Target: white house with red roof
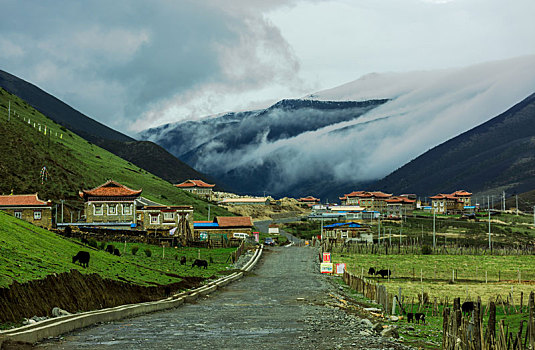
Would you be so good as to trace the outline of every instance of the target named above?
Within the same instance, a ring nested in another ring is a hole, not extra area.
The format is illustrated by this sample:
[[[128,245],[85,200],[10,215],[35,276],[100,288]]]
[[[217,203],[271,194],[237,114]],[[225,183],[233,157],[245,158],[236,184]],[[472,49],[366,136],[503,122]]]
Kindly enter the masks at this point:
[[[303,197],[298,199],[298,202],[309,207],[311,207],[320,203],[320,199],[312,196],[306,196],[308,197]]]
[[[465,206],[471,206],[471,195],[473,194],[464,190],[459,190],[449,194],[445,194],[441,193],[434,196],[429,197],[431,200],[431,206],[435,213],[448,214],[453,214],[462,213]]]
[[[52,205],[51,201],[45,201],[38,198],[38,193],[33,194],[11,195],[0,195],[0,210],[38,226],[50,229],[53,225],[52,214]]]
[[[386,212],[387,217],[402,217],[406,215],[411,215],[414,209],[415,209],[416,201],[415,199],[411,199],[405,196],[395,196],[385,200],[387,205]]]
[[[209,184],[201,180],[187,180],[179,184],[175,184],[174,186],[189,192],[208,199],[208,201],[212,199],[213,190],[212,189],[216,184]]]
[[[391,198],[393,194],[384,193],[380,191],[355,191],[338,198],[341,200],[342,205],[356,205],[360,206],[364,208],[368,211],[374,211],[385,212],[387,207],[385,200]]]

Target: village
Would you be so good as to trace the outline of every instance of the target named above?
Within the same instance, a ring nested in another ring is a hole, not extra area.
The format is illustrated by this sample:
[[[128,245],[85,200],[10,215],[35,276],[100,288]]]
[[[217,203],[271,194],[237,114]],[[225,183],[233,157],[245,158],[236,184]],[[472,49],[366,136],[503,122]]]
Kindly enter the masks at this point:
[[[267,208],[270,220],[285,217],[305,218],[310,221],[329,222],[321,227],[321,234],[316,238],[357,243],[373,243],[375,238],[370,223],[411,216],[415,210],[423,210],[434,214],[471,216],[476,212],[476,206],[471,203],[471,193],[460,189],[450,194],[439,194],[429,197],[430,204],[419,200],[415,194],[404,194],[397,196],[379,191],[354,191],[339,198],[340,204],[322,204],[319,198],[308,196],[293,200],[293,210],[280,210],[281,201],[268,197],[240,196],[212,191],[215,185],[200,180],[187,180],[174,186],[239,214],[246,206],[253,215],[221,216],[195,221],[192,205],[163,205],[143,197],[141,189],[133,189],[112,180],[91,189],[81,189],[78,194],[83,204],[83,211],[78,220],[73,220],[72,212],[69,220],[65,220],[62,201],[41,200],[36,194],[14,194],[0,196],[0,209],[18,218],[47,229],[63,230],[67,227],[80,235],[106,235],[112,238],[144,237],[145,241],[160,245],[222,247],[239,245],[240,237],[252,236],[259,243],[259,235],[254,230],[254,221],[266,218],[266,214],[260,215],[254,208]]]

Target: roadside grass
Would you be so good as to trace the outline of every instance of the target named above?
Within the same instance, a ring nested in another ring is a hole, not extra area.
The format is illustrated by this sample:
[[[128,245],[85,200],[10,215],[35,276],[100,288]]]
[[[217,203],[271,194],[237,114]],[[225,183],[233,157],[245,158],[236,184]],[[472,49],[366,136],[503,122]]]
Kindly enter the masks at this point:
[[[206,219],[210,204],[211,216],[235,216],[225,209],[203,200],[196,196],[175,187],[170,183],[97,146],[50,120],[18,97],[0,88],[0,127],[3,131],[0,140],[0,147],[3,151],[1,161],[4,166],[0,167],[0,193],[9,194],[13,189],[16,194],[39,192],[39,197],[46,200],[51,199],[57,203],[61,199],[66,200],[66,220],[70,220],[69,209],[80,210],[82,205],[78,195],[78,191],[95,187],[105,182],[109,179],[113,179],[133,189],[143,189],[142,196],[165,205],[194,205],[194,220]],[[49,173],[46,181],[41,181],[40,170],[45,165]],[[9,101],[11,105],[11,118],[7,121],[7,112]],[[46,126],[47,134],[43,134]]]
[[[226,267],[231,264],[225,261],[235,248],[206,249],[190,248],[166,248],[166,256],[162,258],[162,247],[139,244],[127,244],[126,253],[119,257],[97,249],[82,245],[78,241],[65,238],[47,230],[35,226],[0,211],[0,287],[7,287],[14,282],[22,283],[32,280],[41,279],[50,274],[68,272],[72,269],[76,269],[83,273],[96,273],[104,278],[137,284],[142,286],[159,285],[181,282],[180,276],[198,276],[206,278],[225,274]],[[80,250],[90,251],[91,257],[88,268],[84,268],[77,264],[72,264],[72,257]],[[208,269],[191,268],[191,261],[200,254],[201,258],[214,261],[208,264]],[[189,264],[183,266],[179,264],[179,259],[182,255],[186,256]],[[135,256],[130,252],[132,245],[139,245],[139,250]],[[123,252],[124,243],[115,242],[116,247]],[[144,249],[150,249],[152,253],[151,257],[146,256]]]

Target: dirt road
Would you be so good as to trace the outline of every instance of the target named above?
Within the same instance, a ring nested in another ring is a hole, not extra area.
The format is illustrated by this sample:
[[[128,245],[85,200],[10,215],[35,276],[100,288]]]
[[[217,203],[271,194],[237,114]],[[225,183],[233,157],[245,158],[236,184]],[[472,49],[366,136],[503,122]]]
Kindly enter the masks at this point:
[[[173,310],[100,325],[66,335],[60,339],[38,344],[37,349],[201,349],[394,349],[405,348],[393,339],[379,336],[373,332],[357,316],[347,315],[344,311],[329,305],[333,303],[333,295],[339,288],[327,280],[332,277],[323,276],[318,273],[317,252],[316,248],[291,246],[268,248],[256,268],[246,277],[213,294],[199,300],[194,304],[188,304]]]

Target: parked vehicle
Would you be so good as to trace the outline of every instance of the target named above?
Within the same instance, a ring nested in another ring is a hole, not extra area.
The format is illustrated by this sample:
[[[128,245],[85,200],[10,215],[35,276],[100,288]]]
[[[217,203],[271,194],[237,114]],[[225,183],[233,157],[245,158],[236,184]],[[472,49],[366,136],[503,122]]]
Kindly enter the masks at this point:
[[[243,239],[244,240],[249,238],[249,235],[246,233],[233,233],[233,238]]]
[[[275,244],[274,240],[270,237],[267,237],[264,242],[265,245],[274,246]]]

